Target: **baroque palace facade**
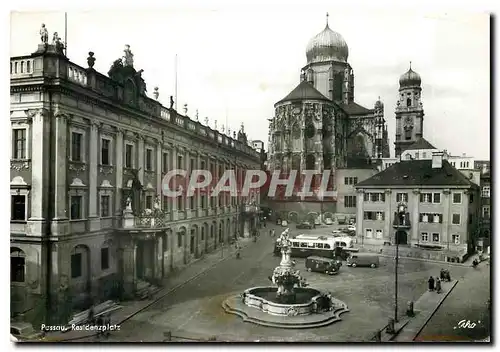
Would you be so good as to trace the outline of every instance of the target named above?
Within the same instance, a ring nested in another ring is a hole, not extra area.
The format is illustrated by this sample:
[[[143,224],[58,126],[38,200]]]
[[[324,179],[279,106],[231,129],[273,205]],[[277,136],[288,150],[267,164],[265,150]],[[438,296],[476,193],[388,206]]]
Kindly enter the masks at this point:
[[[275,116],[270,120],[268,166],[270,172],[279,171],[285,174],[297,169],[299,175],[303,170],[312,170],[320,176],[326,170],[330,170],[333,175],[328,184],[338,192],[335,200],[323,199],[320,193],[308,199],[297,197],[296,193],[289,197],[278,196],[270,200],[271,205],[282,218],[296,219],[311,215],[316,218],[320,215],[327,216],[351,214],[356,214],[354,180],[361,181],[378,172],[372,161],[390,156],[386,121],[384,117],[384,105],[379,99],[371,110],[358,104],[354,101],[354,72],[348,61],[348,46],[341,35],[331,30],[327,22],[325,29],[309,41],[306,51],[307,65],[301,69],[300,84],[287,96],[275,104]]]
[[[133,298],[138,287],[147,283],[157,283],[171,272],[188,264],[194,259],[221,246],[237,233],[243,233],[245,198],[222,195],[217,198],[201,194],[171,198],[162,195],[162,178],[171,169],[207,169],[217,178],[227,169],[234,169],[241,178],[246,169],[260,169],[260,155],[248,145],[243,130],[231,137],[190,119],[174,110],[172,97],[169,109],[145,95],[147,85],[133,66],[133,55],[126,45],[125,57],[114,62],[107,76],[96,71],[94,53],[89,53],[87,69],[72,63],[65,55],[62,43],[56,40],[53,44],[42,43],[34,54],[10,58],[11,95],[10,115],[12,140],[11,161],[11,309],[13,314],[23,314],[25,320],[38,324],[42,322],[67,322],[71,311],[112,297]],[[124,210],[132,205],[132,223],[124,224]],[[158,87],[153,94],[158,99]]]

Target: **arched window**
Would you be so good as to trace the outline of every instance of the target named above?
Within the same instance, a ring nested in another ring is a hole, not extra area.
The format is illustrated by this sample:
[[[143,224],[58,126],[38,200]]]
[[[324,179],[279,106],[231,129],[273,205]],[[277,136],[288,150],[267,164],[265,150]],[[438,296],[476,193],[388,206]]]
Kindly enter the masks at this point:
[[[26,68],[27,73],[30,73],[31,71],[31,62],[29,61],[27,61]]]
[[[306,169],[310,170],[314,170],[315,168],[315,164],[316,160],[314,155],[310,154],[308,154],[306,158]]]
[[[11,282],[16,282],[20,283],[25,282],[25,254],[20,248],[12,247],[10,251],[11,269]]]
[[[407,98],[407,107],[410,107],[412,105],[411,98]]]

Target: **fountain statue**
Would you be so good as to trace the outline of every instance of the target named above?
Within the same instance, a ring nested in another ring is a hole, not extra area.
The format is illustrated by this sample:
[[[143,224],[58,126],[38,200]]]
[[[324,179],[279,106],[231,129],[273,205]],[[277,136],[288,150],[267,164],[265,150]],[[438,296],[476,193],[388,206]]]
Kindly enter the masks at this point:
[[[291,242],[289,238],[289,228],[287,228],[281,234],[277,242],[281,249],[282,258],[279,266],[275,268],[272,277],[271,276],[273,284],[277,285],[277,290],[276,297],[278,302],[285,303],[294,303],[296,300],[294,289],[295,286],[302,287],[306,287],[307,285],[304,278],[302,278],[299,271],[294,269],[294,265],[291,259]]]

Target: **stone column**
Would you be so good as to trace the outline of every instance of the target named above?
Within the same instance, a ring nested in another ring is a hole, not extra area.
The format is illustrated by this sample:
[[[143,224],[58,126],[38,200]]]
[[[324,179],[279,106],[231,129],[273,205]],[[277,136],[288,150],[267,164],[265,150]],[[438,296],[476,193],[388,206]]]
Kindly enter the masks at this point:
[[[122,212],[122,198],[123,176],[123,158],[124,154],[123,149],[124,143],[123,139],[124,131],[123,129],[118,129],[116,135],[116,146],[115,161],[116,159],[115,166],[115,178],[116,176],[115,183],[116,183],[115,188],[116,189],[115,196],[115,212],[116,216],[120,216],[121,218]]]
[[[45,137],[49,135],[49,112],[45,109],[31,110],[27,114],[32,120],[32,131],[31,135],[32,139],[31,166],[32,171],[31,198],[31,216],[28,220],[27,229],[27,235],[36,236],[41,236],[45,233],[45,229],[47,217],[48,191],[48,170],[51,161],[46,157],[49,155],[49,139]]]
[[[196,194],[197,194],[196,199],[197,217],[201,217],[201,196],[200,189],[195,190]],[[198,151],[196,154],[195,168],[198,170],[202,169],[201,168],[201,159],[200,154]]]
[[[67,170],[67,124],[69,116],[58,111],[55,114],[55,136],[54,175],[55,188],[54,191],[54,217],[51,224],[52,234],[56,236],[66,235],[69,230],[68,225],[68,206],[67,202],[68,196],[67,189],[68,187],[66,174]]]
[[[185,160],[183,164],[184,164],[184,168],[187,172],[186,177],[188,179],[190,179],[191,169],[191,165],[190,161],[191,159],[191,155],[190,151],[186,149],[184,153],[184,158]],[[186,219],[190,217],[191,214],[190,197],[187,196],[187,192],[188,190],[187,188],[188,184],[186,184],[185,191],[183,198],[185,209]]]
[[[418,243],[419,241],[419,236],[418,232],[419,226],[419,212],[420,190],[415,188],[412,192],[413,196],[413,200],[411,217],[410,219],[412,228],[411,229],[411,234],[409,237],[408,244],[411,246],[412,243]]]
[[[155,243],[155,260],[154,258],[155,266],[154,264],[155,272],[155,278],[159,280],[163,278],[163,255],[164,257],[163,248],[163,240],[161,235],[159,235],[156,240]]]
[[[123,289],[124,295],[126,299],[131,299],[134,297],[136,286],[136,258],[137,246],[133,240],[133,242],[125,247],[123,251]]]
[[[88,195],[89,199],[89,210],[88,217],[90,225],[90,232],[100,230],[100,219],[97,212],[97,188],[98,186],[97,181],[99,158],[99,130],[101,123],[96,120],[92,120],[90,128],[89,159],[89,191]]]
[[[144,168],[145,170],[144,156],[145,152],[144,147],[144,137],[140,135],[138,139],[138,162],[137,169],[139,170],[138,175],[139,181],[140,181],[143,186],[144,184]]]
[[[170,203],[170,207],[169,207],[172,214],[172,220],[175,221],[178,219],[177,208],[177,198],[175,197],[170,197],[169,201]],[[171,145],[171,156],[172,164],[171,162],[172,168],[172,170],[180,168],[178,164],[177,166],[177,150],[175,146]],[[172,188],[175,189],[176,185],[177,184],[173,181],[176,179],[171,179],[170,183]]]
[[[162,143],[159,139],[157,142],[156,151],[156,156],[157,154],[156,161],[156,172],[157,184],[156,186],[157,190],[157,194],[160,198],[160,203],[162,200],[163,191],[162,188]]]

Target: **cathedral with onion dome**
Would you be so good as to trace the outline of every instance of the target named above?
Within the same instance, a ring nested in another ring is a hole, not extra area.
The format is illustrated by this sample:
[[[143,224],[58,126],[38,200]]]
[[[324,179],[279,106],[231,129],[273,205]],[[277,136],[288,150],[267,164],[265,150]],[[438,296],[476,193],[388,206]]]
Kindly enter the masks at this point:
[[[300,83],[285,97],[275,104],[275,117],[270,121],[269,150],[269,161],[270,171],[279,170],[286,172],[292,170],[314,170],[321,174],[325,170],[334,170],[338,168],[357,168],[372,165],[374,160],[390,156],[386,123],[383,104],[379,99],[372,108],[367,108],[355,102],[354,91],[354,72],[348,61],[349,48],[341,35],[329,28],[328,21],[324,30],[311,39],[307,46],[306,52],[307,64],[301,70]]]

